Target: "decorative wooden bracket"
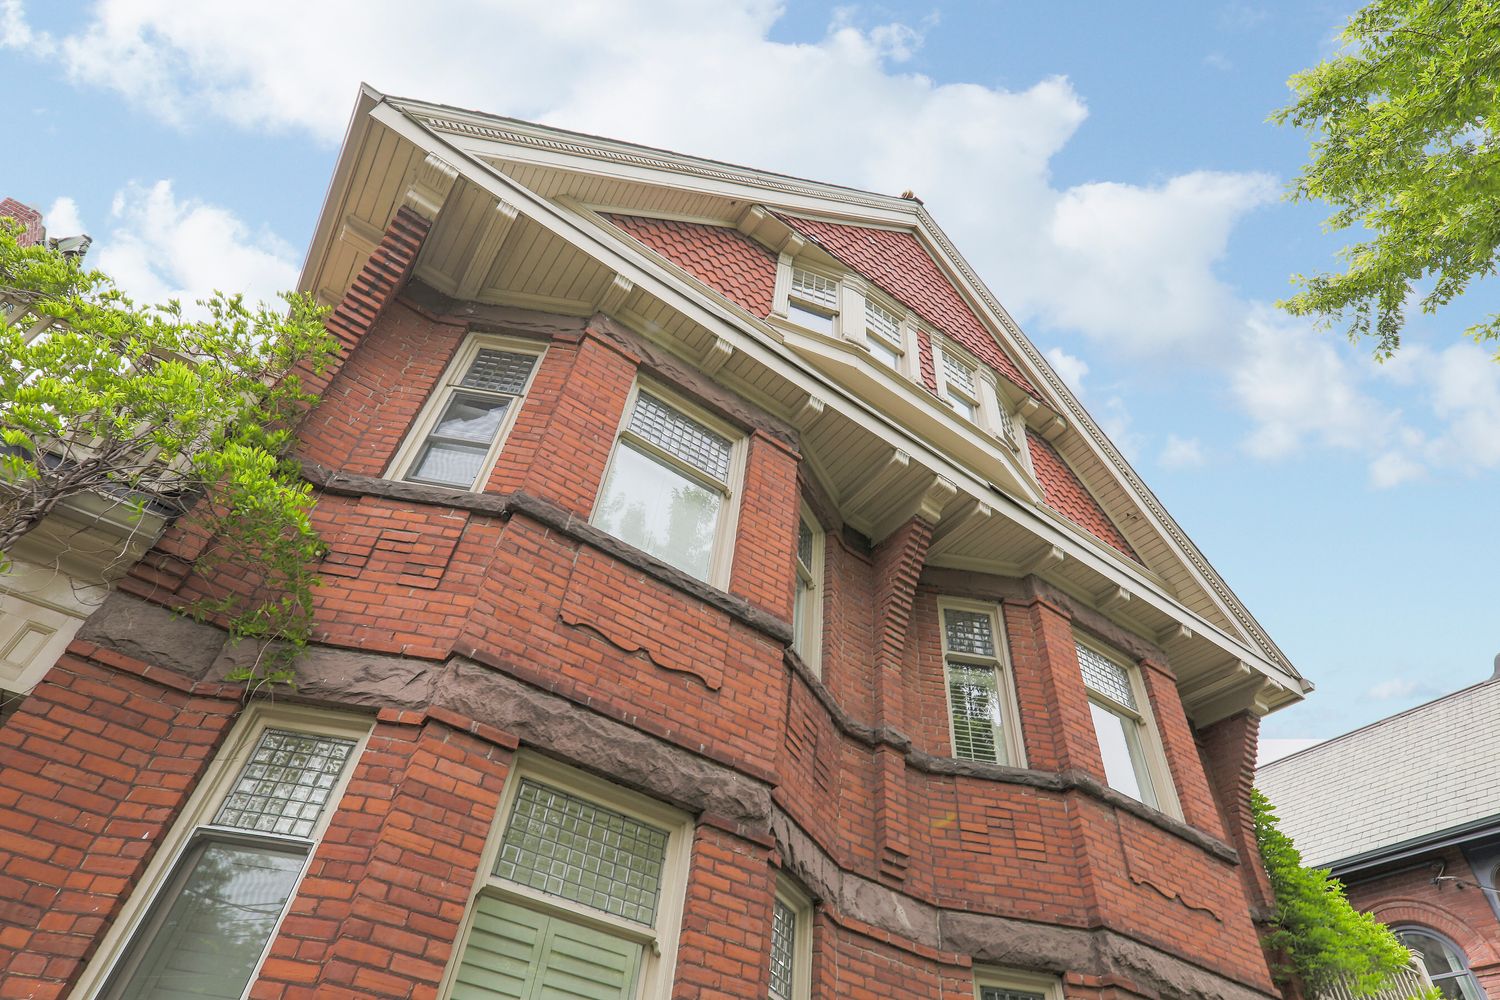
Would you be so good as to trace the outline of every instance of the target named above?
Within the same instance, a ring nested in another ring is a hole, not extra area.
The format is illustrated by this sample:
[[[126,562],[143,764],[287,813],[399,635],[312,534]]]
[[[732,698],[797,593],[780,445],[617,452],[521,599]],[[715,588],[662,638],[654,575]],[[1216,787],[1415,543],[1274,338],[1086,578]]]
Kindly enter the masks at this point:
[[[472,300],[478,295],[519,215],[518,207],[500,199],[495,204],[483,231],[456,286],[455,297],[462,300]]]
[[[403,204],[417,214],[430,221],[435,220],[457,179],[459,170],[435,154],[429,153],[417,168],[409,186],[403,197]]]

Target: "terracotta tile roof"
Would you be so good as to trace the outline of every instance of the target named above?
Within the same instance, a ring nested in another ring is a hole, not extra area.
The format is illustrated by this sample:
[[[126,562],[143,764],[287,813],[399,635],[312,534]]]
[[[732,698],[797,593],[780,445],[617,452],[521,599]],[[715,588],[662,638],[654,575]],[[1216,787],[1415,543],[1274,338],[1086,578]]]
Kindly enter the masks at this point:
[[[1139,558],[1102,508],[1053,446],[1046,439],[1027,431],[1027,439],[1034,469],[1043,488],[1046,504],[1093,535],[1138,562]]]
[[[21,246],[28,246],[40,243],[45,237],[42,215],[36,210],[7,196],[0,204],[0,218],[10,218],[22,225],[23,231],[18,239]]]
[[[784,221],[922,317],[926,321],[1034,395],[1036,390],[998,344],[913,234],[813,220],[781,214]]]
[[[604,215],[616,226],[649,248],[666,257],[740,306],[760,317],[767,317],[772,312],[777,263],[776,258],[758,243],[734,229],[687,222],[622,215]]]

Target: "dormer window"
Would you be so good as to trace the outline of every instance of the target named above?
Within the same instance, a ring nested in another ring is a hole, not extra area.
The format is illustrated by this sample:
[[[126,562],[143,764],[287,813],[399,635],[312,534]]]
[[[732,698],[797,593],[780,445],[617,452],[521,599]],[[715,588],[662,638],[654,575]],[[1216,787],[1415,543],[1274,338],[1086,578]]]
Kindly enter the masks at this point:
[[[793,267],[788,292],[788,317],[792,322],[812,330],[829,335],[833,335],[838,312],[838,300],[839,284],[835,279],[800,267]]]
[[[905,352],[900,317],[878,303],[867,298],[865,305],[867,346],[871,354],[885,365],[898,372],[902,371]]]
[[[941,398],[953,410],[970,421],[977,423],[980,411],[977,364],[957,352],[953,347],[945,345],[939,349],[940,358],[939,373]]]

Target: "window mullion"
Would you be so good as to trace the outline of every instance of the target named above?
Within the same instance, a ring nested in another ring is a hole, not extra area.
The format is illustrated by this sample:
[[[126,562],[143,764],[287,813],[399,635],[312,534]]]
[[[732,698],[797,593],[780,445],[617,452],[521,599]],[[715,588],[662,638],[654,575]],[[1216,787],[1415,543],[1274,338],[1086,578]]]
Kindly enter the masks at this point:
[[[729,486],[667,450],[627,428],[621,431],[621,439],[653,458],[666,462],[675,470],[706,488],[718,491],[726,497],[730,495]]]

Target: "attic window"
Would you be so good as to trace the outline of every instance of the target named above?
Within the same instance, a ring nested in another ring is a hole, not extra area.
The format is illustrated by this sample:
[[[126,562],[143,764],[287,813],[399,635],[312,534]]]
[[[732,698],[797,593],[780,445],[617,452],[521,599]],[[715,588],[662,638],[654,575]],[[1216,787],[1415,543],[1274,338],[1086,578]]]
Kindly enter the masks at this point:
[[[868,333],[867,346],[873,356],[894,370],[900,371],[905,353],[901,328],[901,318],[876,302],[866,299],[866,326]]]
[[[977,422],[980,410],[977,383],[977,365],[957,353],[953,348],[945,346],[939,350],[941,358],[941,396],[949,407],[972,422]]]
[[[793,267],[791,280],[788,292],[788,317],[799,325],[832,336],[838,311],[838,282],[831,278],[803,268]]]

